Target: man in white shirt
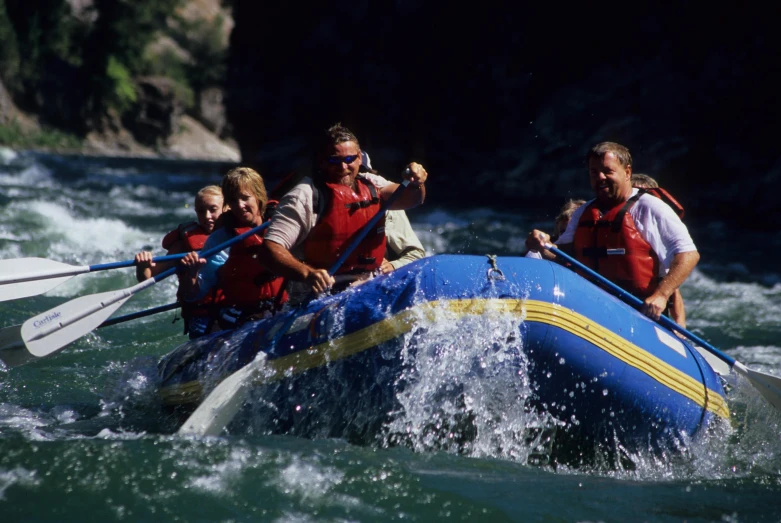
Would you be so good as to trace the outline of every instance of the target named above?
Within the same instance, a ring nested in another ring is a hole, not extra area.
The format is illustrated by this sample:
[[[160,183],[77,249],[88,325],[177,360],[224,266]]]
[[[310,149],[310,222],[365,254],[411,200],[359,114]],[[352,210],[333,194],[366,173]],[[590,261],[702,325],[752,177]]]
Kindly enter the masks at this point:
[[[648,194],[642,194],[631,186],[632,158],[627,148],[614,142],[603,142],[593,147],[586,156],[591,184],[596,199],[587,202],[575,211],[565,231],[558,240],[558,248],[573,255],[576,259],[643,300],[642,313],[657,320],[667,308],[669,299],[686,279],[699,261],[699,255],[686,227],[672,209],[660,199]],[[543,248],[550,242],[550,235],[534,229],[526,239],[528,250],[539,251],[547,259],[553,260],[556,256]]]

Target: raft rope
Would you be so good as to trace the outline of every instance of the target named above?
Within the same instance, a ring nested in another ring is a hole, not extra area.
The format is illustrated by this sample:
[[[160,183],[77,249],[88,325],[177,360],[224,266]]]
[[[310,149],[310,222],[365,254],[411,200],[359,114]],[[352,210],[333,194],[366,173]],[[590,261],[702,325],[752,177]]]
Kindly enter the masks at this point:
[[[502,271],[498,268],[496,258],[498,257],[495,255],[491,255],[487,254],[488,261],[491,266],[492,267],[488,269],[487,274],[488,279],[491,280],[503,281],[506,279]]]

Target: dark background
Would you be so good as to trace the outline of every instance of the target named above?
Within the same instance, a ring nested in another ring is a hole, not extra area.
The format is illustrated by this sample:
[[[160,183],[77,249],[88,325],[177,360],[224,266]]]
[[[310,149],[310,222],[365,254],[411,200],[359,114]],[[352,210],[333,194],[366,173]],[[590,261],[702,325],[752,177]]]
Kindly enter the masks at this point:
[[[590,146],[602,140],[619,141],[632,150],[635,171],[653,175],[687,207],[688,221],[719,220],[733,226],[773,232],[781,225],[776,193],[781,184],[781,165],[778,143],[781,108],[779,101],[779,7],[759,8],[741,5],[718,8],[688,2],[648,5],[632,3],[573,7],[564,3],[455,3],[417,1],[323,2],[319,7],[297,2],[273,3],[239,0],[232,4],[235,21],[227,77],[227,112],[246,163],[258,167],[271,181],[292,169],[305,168],[311,135],[339,120],[354,130],[380,170],[392,179],[410,159],[424,163],[430,173],[429,203],[534,209],[547,218],[554,215],[565,198],[590,196],[583,156]]]

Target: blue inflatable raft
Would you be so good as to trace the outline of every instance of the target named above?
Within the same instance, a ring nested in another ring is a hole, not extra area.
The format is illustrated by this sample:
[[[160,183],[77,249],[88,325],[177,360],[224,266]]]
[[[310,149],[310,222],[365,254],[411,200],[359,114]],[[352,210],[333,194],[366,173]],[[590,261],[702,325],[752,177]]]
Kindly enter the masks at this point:
[[[676,448],[701,436],[712,423],[730,418],[721,380],[693,346],[565,267],[550,262],[517,257],[431,256],[339,294],[312,301],[297,309],[183,344],[159,362],[162,402],[185,412],[193,407],[220,381],[264,352],[266,360],[249,402],[228,429],[369,441],[379,437],[392,444],[411,438],[410,425],[398,422],[413,411],[436,418],[415,426],[418,433],[428,430],[463,446],[489,425],[475,422],[475,402],[493,402],[493,417],[524,417],[518,437],[540,436],[540,424],[528,420],[546,420],[575,462],[588,450],[603,447],[628,451]],[[418,406],[408,391],[428,379],[429,393],[417,396]],[[447,420],[434,413],[448,411]],[[478,352],[468,352],[475,345],[482,346]]]

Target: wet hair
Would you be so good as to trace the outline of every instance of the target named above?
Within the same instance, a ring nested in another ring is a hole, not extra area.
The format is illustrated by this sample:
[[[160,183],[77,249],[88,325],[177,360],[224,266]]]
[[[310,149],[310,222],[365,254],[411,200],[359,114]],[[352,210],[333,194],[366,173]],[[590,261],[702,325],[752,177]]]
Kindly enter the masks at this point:
[[[590,149],[586,155],[585,160],[587,165],[591,158],[601,158],[608,153],[613,153],[619,162],[623,167],[632,166],[632,159],[631,154],[628,148],[620,144],[613,142],[601,142]]]
[[[657,188],[660,186],[655,179],[650,176],[646,174],[636,173],[632,173],[631,178],[632,186],[636,188]]]
[[[555,220],[554,231],[557,237],[563,233],[566,227],[560,228],[559,225],[565,221],[568,223],[576,209],[586,203],[586,201],[581,199],[569,199],[562,207]]]
[[[253,169],[248,167],[238,167],[231,170],[223,176],[222,183],[222,192],[226,202],[237,197],[240,192],[244,189],[253,194],[258,201],[260,215],[264,214],[268,200],[267,193],[264,182],[260,174]]]
[[[195,204],[197,205],[198,200],[206,196],[216,196],[223,199],[223,195],[222,190],[219,186],[215,185],[210,185],[204,187],[199,190],[195,197]]]

